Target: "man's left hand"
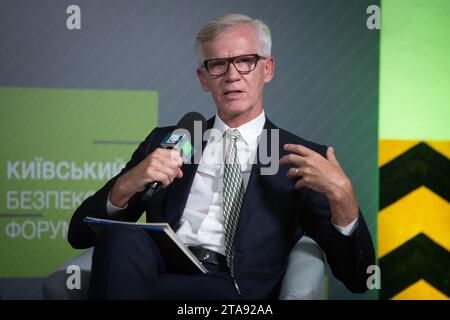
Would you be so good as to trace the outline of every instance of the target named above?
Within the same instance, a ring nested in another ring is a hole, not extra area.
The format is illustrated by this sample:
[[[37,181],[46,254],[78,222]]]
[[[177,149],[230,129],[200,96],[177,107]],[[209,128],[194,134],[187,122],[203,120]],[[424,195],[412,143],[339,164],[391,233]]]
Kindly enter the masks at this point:
[[[323,194],[329,199],[333,223],[344,228],[359,216],[359,211],[350,180],[345,174],[336,158],[332,147],[327,148],[326,158],[314,151],[302,145],[286,144],[283,149],[291,153],[280,158],[280,165],[287,164],[295,165],[288,170],[287,178],[298,178],[294,188],[299,189],[303,187],[308,187]]]

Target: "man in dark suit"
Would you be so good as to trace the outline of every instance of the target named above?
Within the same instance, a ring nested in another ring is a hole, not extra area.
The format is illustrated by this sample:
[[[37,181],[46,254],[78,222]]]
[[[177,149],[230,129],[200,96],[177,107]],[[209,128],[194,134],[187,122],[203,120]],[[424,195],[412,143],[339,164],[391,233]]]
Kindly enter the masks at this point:
[[[271,45],[270,31],[263,22],[241,15],[230,14],[212,20],[201,29],[196,38],[196,46],[200,64],[197,73],[203,89],[211,92],[217,107],[217,115],[208,121],[208,127],[216,133],[208,137],[200,164],[184,164],[178,151],[161,149],[159,144],[174,127],[155,128],[140,145],[124,169],[93,196],[85,200],[75,213],[70,224],[68,238],[74,248],[85,248],[95,245],[90,292],[90,298],[207,299],[256,299],[277,298],[290,251],[303,234],[309,234],[324,250],[333,274],[354,292],[366,292],[367,267],[375,263],[373,244],[368,229],[360,212],[349,180],[344,173],[334,155],[333,149],[307,141],[275,126],[263,113],[263,86],[272,80],[275,64],[274,58],[270,55]],[[108,227],[97,236],[83,222],[83,217],[90,216],[136,222],[145,210],[148,222],[168,222],[180,238],[204,263],[210,273],[189,275],[165,272],[165,262],[156,245],[146,233],[138,228],[118,226]],[[144,204],[141,199],[145,186],[152,181],[160,181],[164,187]],[[263,172],[269,166],[261,161],[261,151],[264,146],[272,150],[272,163],[279,169],[269,174]]]

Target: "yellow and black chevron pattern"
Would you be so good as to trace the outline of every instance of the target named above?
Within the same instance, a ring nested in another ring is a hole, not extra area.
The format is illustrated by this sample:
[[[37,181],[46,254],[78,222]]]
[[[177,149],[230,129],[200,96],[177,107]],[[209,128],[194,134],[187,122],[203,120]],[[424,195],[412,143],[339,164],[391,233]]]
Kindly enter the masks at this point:
[[[404,141],[382,140],[379,146],[380,188],[380,210],[378,218],[378,254],[381,273],[381,284],[380,299],[449,299],[450,295],[450,157],[450,141]]]

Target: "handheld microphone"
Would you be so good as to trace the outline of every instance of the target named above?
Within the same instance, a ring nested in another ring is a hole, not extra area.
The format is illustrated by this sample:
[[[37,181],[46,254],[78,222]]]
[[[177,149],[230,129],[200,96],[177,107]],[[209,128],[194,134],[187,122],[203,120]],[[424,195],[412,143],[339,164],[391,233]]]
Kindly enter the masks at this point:
[[[160,144],[163,149],[174,149],[179,151],[183,159],[183,163],[189,162],[194,155],[197,147],[201,150],[202,144],[203,134],[206,129],[206,119],[200,113],[194,112],[189,112],[183,116],[177,124],[175,130],[166,135]],[[160,181],[155,181],[146,185],[144,192],[142,196],[142,201],[145,202],[150,199],[153,194],[159,190],[162,184]],[[195,127],[195,123],[201,123],[201,131],[196,134],[201,133],[201,136],[194,140]],[[192,140],[196,142],[196,146],[191,143]]]

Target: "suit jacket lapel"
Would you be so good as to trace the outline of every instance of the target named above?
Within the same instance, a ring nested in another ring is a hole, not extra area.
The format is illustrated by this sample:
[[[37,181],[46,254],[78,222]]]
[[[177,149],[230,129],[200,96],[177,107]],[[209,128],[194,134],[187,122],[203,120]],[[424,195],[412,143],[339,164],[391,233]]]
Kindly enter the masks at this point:
[[[175,179],[170,186],[166,197],[165,212],[165,216],[167,221],[172,227],[176,228],[178,223],[180,220],[184,210],[190,191],[198,167],[198,163],[194,163],[193,159],[191,159],[191,164],[185,164],[180,168],[183,172],[183,178],[179,179]],[[211,129],[214,125],[215,117],[211,117],[207,122],[207,129]],[[202,152],[206,145],[207,141],[202,141]]]
[[[258,182],[261,171],[262,168],[270,166],[270,163],[266,164],[261,162],[260,153],[260,148],[262,144],[266,144],[267,148],[267,153],[272,144],[271,137],[271,130],[280,129],[274,124],[266,117],[266,120],[264,126],[265,131],[262,132],[260,138],[258,145],[256,158],[256,162],[257,163],[253,164],[249,180],[247,186],[240,212],[239,217],[235,241],[238,241],[238,237],[243,234],[240,230],[245,226],[255,212],[252,208],[257,200],[256,198],[258,195],[262,195],[263,190],[260,190],[261,186]],[[275,162],[279,159],[274,159]],[[279,148],[283,148],[280,145]]]

